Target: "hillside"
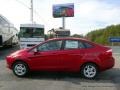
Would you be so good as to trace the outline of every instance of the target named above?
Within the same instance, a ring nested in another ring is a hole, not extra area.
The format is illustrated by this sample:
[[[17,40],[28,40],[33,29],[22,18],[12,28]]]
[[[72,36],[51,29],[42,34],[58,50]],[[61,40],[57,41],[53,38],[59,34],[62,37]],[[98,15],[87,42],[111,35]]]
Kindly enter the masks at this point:
[[[89,32],[86,36],[86,38],[94,42],[101,44],[107,45],[111,45],[111,43],[109,41],[109,37],[120,37],[120,24],[116,25],[107,26],[106,28],[96,30]],[[116,45],[120,45],[120,43],[113,43]]]

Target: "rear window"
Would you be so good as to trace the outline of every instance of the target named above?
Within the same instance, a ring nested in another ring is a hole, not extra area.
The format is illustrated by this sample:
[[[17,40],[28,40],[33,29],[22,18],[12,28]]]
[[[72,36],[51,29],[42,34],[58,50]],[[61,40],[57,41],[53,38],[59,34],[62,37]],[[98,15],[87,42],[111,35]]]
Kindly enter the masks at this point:
[[[75,49],[79,48],[79,46],[78,41],[72,40],[67,40],[65,41],[65,45],[64,49]]]
[[[79,41],[79,48],[86,48],[84,44],[83,43]]]
[[[85,48],[92,48],[94,46],[86,42],[83,42],[83,43],[85,46]]]

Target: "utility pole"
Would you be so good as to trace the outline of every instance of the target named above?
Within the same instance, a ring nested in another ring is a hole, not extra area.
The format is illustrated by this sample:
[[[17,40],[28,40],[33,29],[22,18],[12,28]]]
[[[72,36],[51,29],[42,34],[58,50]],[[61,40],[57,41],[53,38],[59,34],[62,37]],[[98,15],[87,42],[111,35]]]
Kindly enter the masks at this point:
[[[65,17],[62,17],[62,26],[64,30],[65,28]]]
[[[32,25],[33,23],[33,0],[31,0],[31,4],[30,11],[31,11],[30,18]]]

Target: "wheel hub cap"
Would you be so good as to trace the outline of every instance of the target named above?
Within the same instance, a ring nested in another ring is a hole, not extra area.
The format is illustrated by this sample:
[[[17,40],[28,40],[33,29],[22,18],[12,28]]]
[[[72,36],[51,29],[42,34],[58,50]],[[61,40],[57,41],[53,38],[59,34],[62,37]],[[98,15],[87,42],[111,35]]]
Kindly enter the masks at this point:
[[[85,65],[84,71],[84,75],[89,78],[91,78],[95,76],[96,74],[96,68],[95,67],[91,65],[87,65],[86,67]]]
[[[16,64],[14,70],[17,75],[24,75],[26,73],[26,69],[25,65],[21,64],[17,64],[17,66]]]

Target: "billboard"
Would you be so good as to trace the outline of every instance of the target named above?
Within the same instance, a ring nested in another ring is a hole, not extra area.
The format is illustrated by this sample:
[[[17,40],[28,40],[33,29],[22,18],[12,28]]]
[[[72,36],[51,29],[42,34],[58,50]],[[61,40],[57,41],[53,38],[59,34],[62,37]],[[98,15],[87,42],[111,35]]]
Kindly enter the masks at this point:
[[[68,3],[70,4],[61,4],[53,5],[53,16],[54,18],[65,17],[74,17],[74,4],[72,3]]]

